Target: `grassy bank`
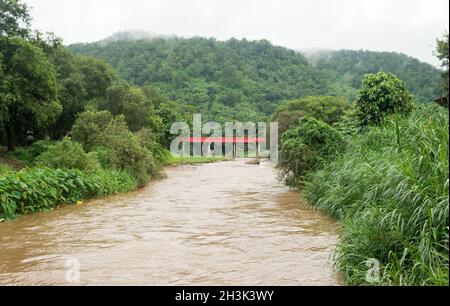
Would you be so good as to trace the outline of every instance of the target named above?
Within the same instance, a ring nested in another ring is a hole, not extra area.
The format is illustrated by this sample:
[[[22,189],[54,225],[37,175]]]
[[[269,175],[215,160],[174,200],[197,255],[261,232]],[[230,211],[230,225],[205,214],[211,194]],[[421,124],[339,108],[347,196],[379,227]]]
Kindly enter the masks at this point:
[[[304,192],[308,201],[325,212],[342,221],[343,227],[343,234],[337,250],[336,258],[338,267],[344,273],[348,284],[369,284],[366,278],[368,269],[367,260],[376,259],[380,264],[380,280],[373,284],[394,285],[449,285],[449,174],[448,170],[449,148],[448,110],[437,107],[419,107],[408,117],[392,117],[380,126],[371,128],[368,132],[356,135],[349,140],[349,146],[345,153],[319,171],[308,176]]]
[[[163,163],[168,166],[179,165],[193,165],[198,164],[211,163],[223,161],[227,161],[231,160],[230,158],[226,157],[177,157],[173,156],[170,152],[166,151],[165,154]]]

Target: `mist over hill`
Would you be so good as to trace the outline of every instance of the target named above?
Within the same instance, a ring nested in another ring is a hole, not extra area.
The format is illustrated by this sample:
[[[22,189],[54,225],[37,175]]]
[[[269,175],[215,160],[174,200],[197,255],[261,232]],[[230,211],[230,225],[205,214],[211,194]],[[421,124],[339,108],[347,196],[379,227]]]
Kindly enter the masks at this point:
[[[422,62],[417,59],[401,53],[391,52],[381,52],[361,50],[342,50],[338,51],[326,50],[319,51],[307,54],[308,59],[312,65],[323,71],[328,71],[330,76],[333,76],[336,81],[340,79],[345,79],[348,85],[353,88],[359,88],[364,75],[370,73],[376,73],[380,71],[385,71],[394,73],[401,79],[407,83],[408,87],[415,97],[420,102],[428,102],[439,95],[440,71],[432,65]]]
[[[352,102],[356,96],[363,74],[381,71],[392,72],[405,81],[418,102],[427,102],[436,98],[439,94],[440,71],[433,66],[399,53],[343,50],[345,51],[322,51],[303,53],[271,44],[268,40],[255,41],[231,39],[226,41],[220,41],[213,38],[184,38],[160,35],[138,31],[118,33],[105,40],[96,43],[72,45],[68,47],[76,53],[98,57],[107,60],[122,78],[137,85],[151,84],[159,88],[162,93],[171,99],[185,102],[194,106],[210,119],[225,120],[232,118],[240,120],[258,120],[272,113],[276,107],[289,100],[312,95],[328,95],[346,97]]]
[[[122,41],[144,40],[148,40],[149,41],[155,39],[160,38],[167,39],[176,37],[172,35],[167,35],[154,32],[145,31],[141,30],[134,30],[130,31],[121,31],[117,32],[106,38],[98,42],[99,43],[105,46],[111,43]]]

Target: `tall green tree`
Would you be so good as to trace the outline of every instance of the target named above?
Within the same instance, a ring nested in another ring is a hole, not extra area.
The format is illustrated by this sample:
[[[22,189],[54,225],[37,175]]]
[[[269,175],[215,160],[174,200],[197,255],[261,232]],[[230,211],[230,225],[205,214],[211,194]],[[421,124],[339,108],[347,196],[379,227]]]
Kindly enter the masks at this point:
[[[103,99],[107,93],[107,89],[116,81],[116,77],[111,67],[102,60],[73,55],[68,49],[60,45],[53,48],[45,48],[48,57],[50,61],[57,69],[57,78],[59,86],[59,96],[63,109],[62,113],[57,120],[49,129],[52,138],[57,139],[61,138],[69,133],[75,121],[77,114],[83,112],[90,101],[97,99]]]
[[[27,130],[33,130],[39,133],[43,133],[46,127],[53,123],[61,112],[62,108],[58,98],[58,87],[55,68],[48,60],[42,49],[23,39],[19,38],[9,38],[4,36],[0,36],[0,72],[2,76],[1,86],[3,91],[0,96],[1,102],[0,126],[3,126],[7,137],[7,145],[9,149],[22,142],[26,135]]]

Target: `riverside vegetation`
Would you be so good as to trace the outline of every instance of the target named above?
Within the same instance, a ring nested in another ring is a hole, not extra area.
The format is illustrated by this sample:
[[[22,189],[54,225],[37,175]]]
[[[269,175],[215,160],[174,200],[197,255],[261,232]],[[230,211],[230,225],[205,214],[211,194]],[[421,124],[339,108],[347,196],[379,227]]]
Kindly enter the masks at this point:
[[[302,118],[297,126],[283,134],[280,160],[281,176],[288,185],[301,188],[309,203],[341,221],[343,225],[343,232],[335,257],[337,266],[349,284],[422,285],[448,285],[449,269],[449,163],[449,123],[448,110],[438,105],[423,105],[414,103],[404,83],[392,74],[381,73],[365,76],[357,99],[354,112],[333,125],[311,118]],[[371,283],[366,279],[369,260],[376,260],[380,265],[379,279]]]
[[[207,162],[211,159],[174,159],[166,150],[171,142],[170,127],[173,122],[191,122],[192,114],[201,112],[207,120],[222,122],[236,120],[257,122],[265,119],[279,122],[281,139],[280,176],[289,186],[300,189],[311,204],[341,221],[343,232],[336,254],[336,264],[349,284],[402,285],[448,285],[449,204],[448,145],[448,109],[429,103],[440,95],[448,96],[448,34],[438,42],[437,56],[443,63],[443,71],[401,54],[360,51],[324,52],[306,55],[273,45],[267,41],[230,40],[225,42],[202,38],[187,39],[170,37],[135,40],[131,34],[123,33],[93,44],[80,44],[67,47],[54,35],[31,31],[29,9],[19,0],[0,0],[0,148],[5,147],[0,154],[0,219],[14,219],[17,215],[49,210],[63,204],[74,204],[89,198],[130,191],[146,184],[164,164]],[[367,280],[367,263],[370,259],[380,263],[380,277],[374,283]]]

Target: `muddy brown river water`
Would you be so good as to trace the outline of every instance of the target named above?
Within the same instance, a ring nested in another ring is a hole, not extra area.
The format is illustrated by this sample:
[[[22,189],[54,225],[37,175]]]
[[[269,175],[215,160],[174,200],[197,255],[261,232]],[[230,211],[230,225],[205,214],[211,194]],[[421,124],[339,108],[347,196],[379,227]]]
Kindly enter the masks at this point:
[[[66,206],[50,212],[21,217],[16,221],[0,223],[0,285],[245,285],[339,285],[339,281],[332,269],[331,256],[336,244],[339,227],[333,220],[305,206],[297,192],[290,191],[277,181],[275,169],[266,161],[259,166],[245,164],[243,160],[191,166],[170,167],[166,169],[167,178],[153,182],[143,189],[129,194],[91,201],[75,206]]]

